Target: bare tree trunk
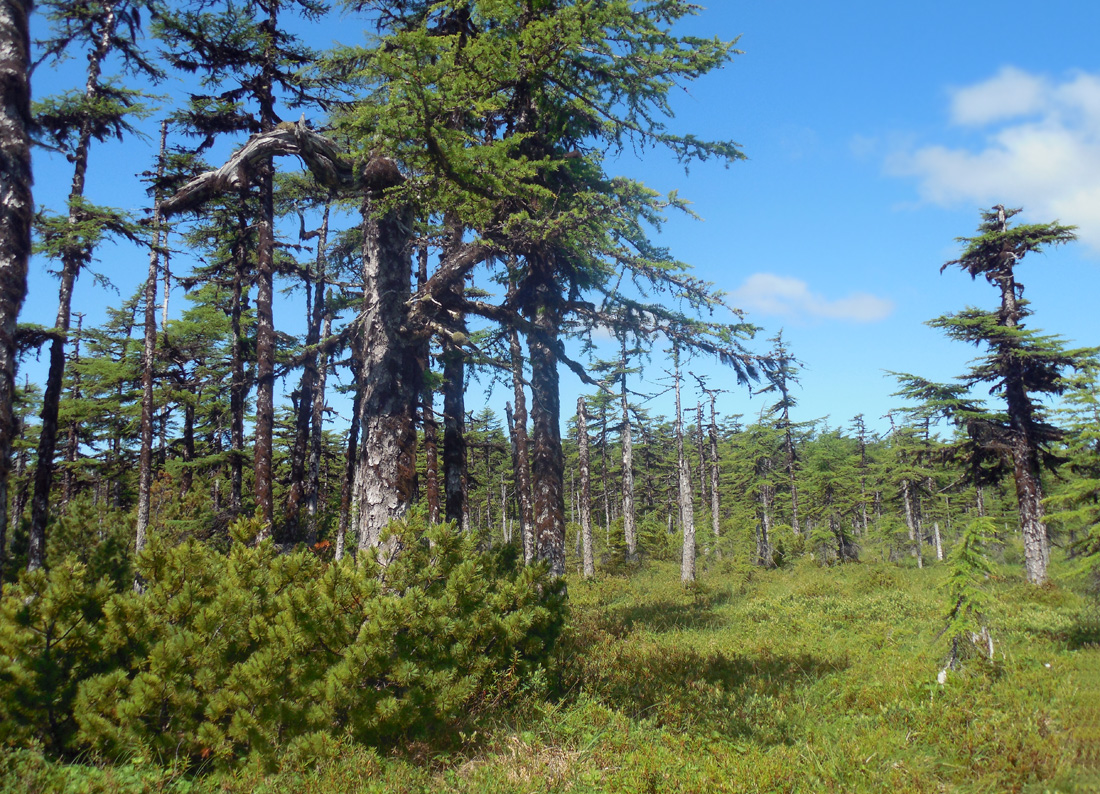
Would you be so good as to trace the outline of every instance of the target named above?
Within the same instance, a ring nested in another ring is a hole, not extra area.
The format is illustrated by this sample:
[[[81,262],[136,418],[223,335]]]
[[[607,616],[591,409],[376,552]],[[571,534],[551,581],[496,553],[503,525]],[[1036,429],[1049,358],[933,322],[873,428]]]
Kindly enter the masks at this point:
[[[26,292],[27,269],[31,246],[31,226],[34,213],[29,131],[32,121],[30,106],[29,68],[30,63],[29,20],[32,4],[27,0],[10,0],[0,5],[0,589],[2,584],[6,559],[6,540],[8,490],[12,446],[19,420],[14,414],[17,347],[15,341],[18,315]]]
[[[433,525],[439,524],[441,520],[441,504],[439,482],[438,425],[434,409],[434,391],[430,379],[425,377],[421,398],[421,425],[424,436],[425,458],[425,474],[424,497],[428,510],[428,522]],[[418,251],[417,283],[418,289],[424,286],[428,280],[428,245],[421,245]],[[422,341],[419,355],[423,372],[428,373],[431,369],[431,338],[427,336]]]
[[[901,483],[905,516],[909,539],[912,544],[912,553],[916,556],[918,568],[923,568],[923,559],[919,534],[917,529],[912,498],[910,483],[909,479],[903,479]]]
[[[256,310],[257,331],[256,340],[256,413],[254,431],[254,495],[262,520],[262,526],[256,538],[257,543],[271,537],[274,531],[273,456],[275,355],[275,334],[273,312],[275,257],[274,222],[274,159],[270,156],[262,159],[257,169],[257,183],[261,210],[257,219],[256,278],[257,287]],[[273,85],[276,66],[273,37],[265,37],[264,64],[255,88],[261,132],[270,132],[275,126]],[[270,31],[278,30],[277,18],[279,6],[274,3],[267,6]]]
[[[695,560],[696,556],[694,522],[694,513],[690,469],[684,453],[683,420],[681,404],[679,350],[674,346],[673,358],[675,370],[674,376],[675,392],[676,428],[675,426],[678,478],[678,504],[683,535],[681,570],[681,581],[685,583],[695,581]]]
[[[316,306],[310,304],[310,274],[306,273],[307,315],[306,354],[299,386],[294,441],[290,456],[290,485],[285,512],[288,539],[292,541],[309,539],[301,537],[300,518],[302,498],[308,499],[308,468],[309,444],[315,400],[314,396],[320,376],[318,371],[320,354],[316,348],[320,340],[323,317],[323,302],[325,271],[325,255],[330,210],[326,204],[323,214],[321,226],[319,231],[315,263],[316,277]]]
[[[417,446],[416,413],[423,386],[423,372],[417,357],[419,340],[411,336],[405,324],[412,274],[410,255],[411,217],[407,210],[392,210],[376,218],[371,198],[364,205],[364,325],[355,342],[359,347],[361,396],[360,425],[363,437],[358,456],[354,504],[357,509],[359,551],[379,548],[383,529],[393,520],[404,516],[414,497]],[[384,564],[397,548],[388,546],[379,558]],[[400,178],[395,164],[389,163],[396,185]]]
[[[64,348],[70,326],[73,287],[81,269],[92,255],[85,244],[74,243],[65,247],[62,256],[58,311],[54,329],[57,334],[50,347],[50,360],[43,400],[28,553],[28,571],[40,568],[45,564],[45,531],[49,515],[49,499],[53,481],[59,405],[65,366]],[[84,192],[94,120],[87,118],[81,126],[71,159],[74,169],[69,198],[69,223],[74,227],[82,221],[80,207]],[[93,99],[99,94],[102,63],[111,49],[116,20],[113,3],[109,3],[96,47],[89,55],[84,99]]]
[[[577,405],[577,420],[578,464],[580,479],[580,520],[583,543],[583,574],[585,579],[591,579],[595,575],[592,544],[591,507],[591,491],[586,406],[584,397],[580,396]]]
[[[351,509],[358,457],[358,442],[360,430],[360,415],[361,389],[357,385],[354,391],[350,428],[348,433],[347,452],[341,491],[341,504],[336,542],[335,557],[337,561],[343,558],[346,546],[346,538],[350,523]],[[353,355],[352,362],[352,374],[358,385],[361,366]],[[354,545],[358,545],[357,539]]]
[[[563,576],[565,572],[564,465],[560,434],[560,403],[557,346],[561,314],[559,306],[560,294],[552,275],[549,261],[530,262],[539,297],[531,313],[536,332],[528,340],[531,360],[532,422],[532,489],[534,522],[538,559],[547,561],[552,575]]]
[[[711,466],[710,470],[711,480],[710,496],[711,500],[711,516],[713,536],[717,539],[720,535],[720,520],[719,516],[720,510],[719,483],[720,478],[718,444],[718,431],[716,415],[715,396],[711,393],[711,420],[709,428],[709,435]]]
[[[307,496],[306,503],[308,520],[307,531],[307,544],[312,546],[318,541],[318,507],[320,487],[320,467],[323,443],[323,432],[327,378],[329,363],[329,355],[327,351],[321,354],[319,363],[318,380],[313,396],[312,418],[308,477],[306,491]],[[332,313],[326,310],[326,301],[319,307],[324,313],[324,320],[321,341],[327,341],[331,334]]]
[[[464,380],[465,374],[465,356],[461,350],[445,342],[445,351],[443,355],[444,423],[443,454],[445,518],[466,531],[469,527],[467,452],[465,436]]]
[[[696,441],[698,460],[698,475],[700,486],[700,506],[709,505],[707,490],[709,483],[706,468],[706,444],[703,419],[703,404],[700,400],[697,404]]]
[[[262,527],[256,538],[257,543],[271,537],[274,529],[273,464],[275,335],[273,316],[274,240],[273,166],[269,160],[259,171],[259,184],[261,208],[257,223],[256,374],[256,409],[254,449],[254,496],[262,521]]]
[[[153,391],[153,381],[157,331],[156,322],[156,297],[162,239],[160,205],[162,197],[159,182],[163,178],[168,122],[162,121],[160,147],[156,174],[155,196],[152,221],[154,237],[150,252],[150,259],[144,294],[144,334],[140,431],[138,503],[135,537],[135,553],[140,554],[145,546],[150,513],[150,493],[152,485],[152,457],[154,404]],[[135,581],[135,589],[141,589],[141,581]]]
[[[62,492],[60,512],[64,513],[73,496],[75,475],[79,449],[79,421],[72,420],[68,424],[67,436],[64,455],[65,465],[62,472]],[[79,368],[81,363],[80,351],[82,338],[83,313],[72,312],[77,321],[77,329],[73,339],[73,350],[68,369],[71,373],[70,400],[79,401],[82,397],[80,372]],[[117,452],[118,437],[112,440],[112,451]]]
[[[771,528],[772,488],[769,484],[761,484],[758,493],[758,525],[757,548],[757,564],[767,568],[775,568],[774,552],[771,542]]]
[[[231,426],[230,434],[231,454],[231,509],[235,517],[242,511],[244,453],[244,418],[248,386],[245,379],[244,358],[245,341],[243,336],[242,315],[246,308],[248,298],[247,277],[248,270],[247,241],[248,219],[242,212],[238,216],[237,238],[235,242],[234,259],[235,267],[230,321],[231,327],[231,367],[230,400]],[[243,208],[246,197],[241,195],[240,204]]]
[[[624,370],[621,379],[620,395],[622,414],[621,439],[622,453],[622,508],[627,559],[632,561],[637,558],[637,539],[634,500],[633,450],[626,380],[626,354],[624,337],[622,341],[623,366]]]

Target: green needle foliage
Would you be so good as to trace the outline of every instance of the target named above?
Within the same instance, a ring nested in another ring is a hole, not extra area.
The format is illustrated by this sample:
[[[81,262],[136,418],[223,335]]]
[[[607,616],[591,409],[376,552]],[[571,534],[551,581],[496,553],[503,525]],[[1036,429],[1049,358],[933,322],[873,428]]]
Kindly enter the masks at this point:
[[[313,759],[330,754],[340,740],[376,745],[435,732],[456,722],[478,706],[542,684],[542,667],[564,623],[564,589],[548,579],[544,566],[522,567],[511,548],[478,554],[473,537],[448,526],[427,527],[416,516],[390,529],[405,550],[382,574],[372,563],[358,564],[350,558],[331,564],[309,550],[280,555],[271,543],[248,545],[259,529],[258,518],[237,523],[228,556],[193,540],[174,547],[153,540],[137,562],[146,591],[113,593],[108,579],[89,583],[83,564],[73,562],[26,576],[4,601],[4,624],[0,636],[3,740],[14,745],[41,742],[54,752],[90,751],[111,759],[145,758],[160,763],[233,765],[251,760],[270,767],[279,758]]]
[[[992,642],[985,616],[990,604],[990,599],[983,586],[993,569],[986,555],[986,548],[996,530],[993,518],[977,517],[966,526],[960,539],[952,551],[949,560],[949,577],[945,585],[951,606],[946,618],[946,626],[941,634],[948,637],[950,648],[945,668],[954,670],[979,641],[985,643],[992,655]]]

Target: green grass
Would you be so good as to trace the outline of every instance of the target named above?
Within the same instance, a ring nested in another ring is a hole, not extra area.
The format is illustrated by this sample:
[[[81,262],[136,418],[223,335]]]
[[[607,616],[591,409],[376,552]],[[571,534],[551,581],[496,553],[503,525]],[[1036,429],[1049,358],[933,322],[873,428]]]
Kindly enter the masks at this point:
[[[352,748],[318,768],[267,775],[250,769],[189,779],[143,766],[100,768],[54,764],[26,751],[0,758],[0,780],[8,791],[199,792],[797,792],[1100,792],[1100,654],[1080,596],[1066,586],[1029,587],[1012,568],[990,583],[997,606],[990,618],[996,644],[995,661],[972,658],[942,686],[935,682],[947,649],[938,636],[945,608],[939,586],[944,570],[933,566],[922,571],[872,563],[822,569],[804,562],[772,572],[722,564],[702,573],[697,587],[682,589],[676,564],[653,563],[631,576],[569,582],[573,616],[556,673],[559,695],[550,702],[530,699],[501,712],[486,708],[476,730],[383,752]]]

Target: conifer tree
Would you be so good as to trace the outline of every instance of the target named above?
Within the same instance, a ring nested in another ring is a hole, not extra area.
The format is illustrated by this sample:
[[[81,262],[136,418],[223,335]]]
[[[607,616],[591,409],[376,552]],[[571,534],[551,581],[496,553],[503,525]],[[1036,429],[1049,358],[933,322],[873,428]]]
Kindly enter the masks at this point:
[[[1078,558],[1078,568],[1093,577],[1092,588],[1100,586],[1100,366],[1093,363],[1067,379],[1065,402],[1059,413],[1065,429],[1065,446],[1063,452],[1069,474],[1046,499],[1044,506],[1051,510],[1047,517],[1049,521],[1069,531],[1070,553]]]
[[[203,72],[207,85],[224,87],[219,95],[194,95],[189,111],[181,118],[211,142],[214,135],[224,132],[272,132],[281,121],[276,111],[281,92],[292,106],[310,103],[312,86],[303,79],[303,67],[312,61],[314,55],[284,28],[284,12],[297,12],[308,20],[315,19],[327,9],[319,0],[252,0],[214,12],[201,1],[159,16],[158,33],[170,46],[169,62],[176,68],[188,72]],[[275,238],[274,167],[270,155],[260,154],[252,172],[257,194],[255,261],[257,334],[256,345],[255,499],[266,523],[260,538],[270,536],[274,520],[272,450],[274,419],[275,343],[273,304],[276,246]]]
[[[1046,580],[1049,561],[1049,540],[1043,518],[1041,468],[1044,461],[1054,463],[1048,453],[1049,444],[1060,436],[1058,430],[1046,422],[1035,395],[1060,394],[1065,388],[1061,375],[1069,368],[1079,367],[1094,351],[1082,349],[1068,350],[1058,337],[1044,336],[1022,325],[1031,312],[1022,296],[1023,286],[1016,277],[1016,268],[1027,254],[1076,239],[1072,228],[1057,223],[1009,225],[1008,220],[1022,211],[997,205],[983,213],[978,236],[958,239],[966,246],[961,256],[940,268],[957,266],[975,279],[980,275],[999,291],[1000,305],[996,312],[973,308],[934,319],[929,324],[944,331],[950,338],[984,347],[987,351],[961,380],[968,386],[984,384],[1004,400],[1006,412],[1003,423],[989,424],[990,443],[1002,446],[1012,466],[1025,549],[1025,568],[1029,583],[1040,584]]]
[[[95,246],[107,234],[137,237],[136,230],[117,212],[90,204],[84,197],[91,143],[114,137],[120,139],[132,131],[131,119],[145,111],[140,93],[103,76],[103,67],[111,55],[120,58],[124,69],[144,79],[159,81],[162,73],[137,46],[141,4],[127,0],[111,0],[91,5],[74,0],[47,0],[41,4],[51,24],[51,37],[41,43],[45,58],[59,59],[74,50],[86,53],[88,63],[84,88],[41,101],[36,107],[36,123],[49,142],[65,153],[74,167],[66,213],[62,216],[41,216],[39,250],[61,262],[59,304],[50,351],[50,362],[43,402],[30,535],[29,569],[41,567],[45,561],[45,534],[54,469],[59,404],[65,367],[65,345],[70,326],[72,291],[80,272],[91,262]]]
[[[787,477],[791,504],[791,529],[796,537],[800,535],[798,492],[795,475],[796,469],[796,456],[789,410],[798,403],[791,393],[791,388],[797,381],[797,374],[801,363],[791,355],[783,339],[782,330],[770,340],[773,344],[771,356],[775,363],[774,367],[767,370],[768,385],[759,390],[759,394],[772,393],[778,394],[778,399],[768,410],[776,419],[776,426],[783,432],[785,458],[784,468]]]

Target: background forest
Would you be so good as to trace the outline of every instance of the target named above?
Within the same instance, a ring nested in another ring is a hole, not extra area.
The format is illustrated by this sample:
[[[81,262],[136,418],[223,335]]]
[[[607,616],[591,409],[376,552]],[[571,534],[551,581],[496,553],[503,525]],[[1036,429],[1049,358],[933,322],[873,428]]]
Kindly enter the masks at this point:
[[[1020,222],[1016,208],[992,205],[944,268],[988,286],[988,300],[927,322],[978,355],[967,372],[946,384],[897,371],[896,408],[883,417],[818,417],[798,400],[805,365],[782,332],[765,331],[654,239],[668,215],[690,211],[684,200],[613,172],[623,151],[658,150],[680,165],[743,160],[739,144],[673,131],[670,95],[731,61],[736,42],[681,34],[676,24],[699,10],[683,2],[513,0],[347,3],[343,19],[369,31],[363,44],[314,52],[298,34],[336,12],[319,2],[39,2],[20,86],[53,65],[74,84],[10,117],[69,166],[67,201],[33,216],[33,255],[58,277],[57,321],[51,327],[16,321],[29,253],[16,233],[4,238],[5,417],[0,443],[0,780],[12,790],[288,790],[315,784],[319,790],[854,790],[890,784],[905,790],[1084,790],[1098,768],[1096,652],[1100,556],[1099,352],[1038,331],[1020,279],[1045,250],[1075,241],[1074,226]],[[108,141],[131,141],[156,130],[159,156],[138,165],[150,202],[142,216],[88,200],[88,166]],[[121,249],[148,255],[145,283],[107,306],[105,323],[86,323],[74,289]],[[584,382],[586,394],[563,410],[559,370]],[[32,162],[13,148],[3,160],[6,187]],[[186,102],[166,105],[157,88],[170,80],[187,86]],[[473,383],[508,395],[502,413],[485,405]],[[5,43],[20,46],[18,15],[0,18]],[[754,414],[737,413],[734,395],[759,397]]]

